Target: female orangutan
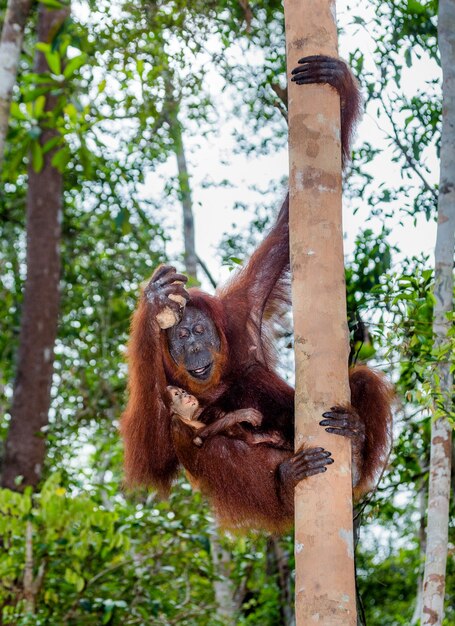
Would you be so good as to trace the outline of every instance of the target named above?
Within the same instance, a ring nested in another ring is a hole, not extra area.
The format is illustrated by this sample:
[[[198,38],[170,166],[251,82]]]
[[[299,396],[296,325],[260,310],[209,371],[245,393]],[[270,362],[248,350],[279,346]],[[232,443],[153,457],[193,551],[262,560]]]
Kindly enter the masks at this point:
[[[333,461],[329,452],[321,448],[304,448],[292,453],[294,430],[294,390],[276,373],[272,345],[274,317],[289,303],[287,285],[289,267],[288,202],[286,198],[274,226],[247,263],[214,297],[194,288],[185,291],[186,277],[169,266],[159,266],[142,293],[132,323],[129,351],[129,402],[120,424],[125,446],[125,465],[129,484],[151,484],[166,494],[181,464],[210,500],[223,524],[232,527],[255,527],[280,532],[292,525],[294,488],[299,481],[326,470]],[[350,437],[352,442],[354,495],[359,496],[369,490],[383,466],[389,441],[391,420],[389,386],[382,377],[365,367],[357,367],[350,372],[351,406],[334,406],[324,414],[321,423],[329,432]],[[292,78],[299,83],[327,82],[340,92],[342,121],[342,154],[348,156],[351,131],[358,114],[360,98],[355,80],[344,62],[326,57],[310,57],[301,61]],[[247,438],[212,427],[219,420],[229,420],[232,413],[253,408],[263,417],[258,431],[268,437],[279,436],[283,446],[264,443],[255,446]],[[172,419],[171,399],[167,389],[169,385],[183,388],[198,399],[202,410],[196,420],[208,426],[196,431],[204,445],[196,445],[194,428],[180,419]],[[165,312],[171,312],[171,321],[164,324]]]

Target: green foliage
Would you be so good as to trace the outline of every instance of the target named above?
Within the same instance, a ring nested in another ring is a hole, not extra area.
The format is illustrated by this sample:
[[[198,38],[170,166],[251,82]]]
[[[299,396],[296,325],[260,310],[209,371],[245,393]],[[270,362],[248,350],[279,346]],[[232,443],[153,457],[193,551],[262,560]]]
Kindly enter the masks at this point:
[[[0,603],[4,624],[24,625],[127,624],[145,623],[149,624],[180,623],[195,626],[220,624],[214,616],[213,568],[207,531],[211,521],[200,498],[184,482],[176,489],[169,502],[158,502],[151,496],[125,500],[118,492],[117,483],[105,483],[101,488],[86,483],[83,491],[75,485],[64,485],[59,474],[52,474],[37,494],[29,490],[22,494],[0,490],[0,533],[5,547],[0,556]],[[239,624],[261,624],[272,626],[278,622],[279,601],[276,580],[265,571],[266,546],[264,538],[252,537],[240,540],[224,539],[224,543],[233,553],[232,578],[240,584],[247,577],[248,589]],[[33,612],[24,585],[26,557],[35,587]]]
[[[432,0],[422,2],[389,0],[385,2],[374,2],[369,5],[368,20],[354,16],[352,22],[362,34],[368,34],[373,50],[373,60],[364,49],[354,49],[350,55],[350,61],[361,82],[366,98],[367,111],[373,115],[386,144],[393,153],[392,162],[396,164],[397,181],[381,180],[381,152],[373,151],[368,141],[359,149],[349,176],[349,193],[353,196],[359,195],[368,202],[372,214],[396,221],[398,211],[416,217],[421,213],[429,220],[434,218],[437,205],[437,186],[434,179],[435,161],[439,155],[441,106],[441,84],[437,66],[439,62],[437,43],[437,2]],[[412,76],[419,77],[421,67],[434,67],[433,77],[427,79],[422,88],[422,81],[412,80]]]
[[[416,564],[418,557],[415,549],[406,549],[402,548],[396,551],[391,549],[387,556],[379,560],[375,551],[362,551],[357,561],[357,573],[359,584],[364,601],[367,624],[387,624],[391,626],[410,625],[413,612],[417,584],[417,573]],[[370,571],[374,571],[373,575],[366,576]]]
[[[213,607],[213,592],[210,580],[213,575],[207,546],[198,535],[197,528],[206,522],[203,513],[194,513],[184,506],[188,501],[188,489],[179,489],[178,516],[174,511],[177,500],[166,503],[128,503],[120,497],[112,500],[112,508],[106,510],[92,494],[62,486],[59,475],[55,473],[47,480],[39,494],[16,494],[6,490],[0,492],[0,531],[6,548],[0,557],[0,571],[3,583],[0,592],[0,604],[3,608],[3,623],[19,626],[27,624],[133,624],[143,620],[152,625],[174,620],[188,624],[200,624],[198,616],[208,621]],[[36,611],[32,615],[26,596],[17,595],[24,575],[27,529],[32,533],[28,549],[33,551],[31,567],[37,584]]]
[[[377,306],[378,302],[376,293],[376,289],[380,284],[381,279],[390,269],[393,251],[387,240],[389,233],[388,229],[383,228],[382,232],[378,234],[369,229],[362,231],[356,239],[353,258],[348,261],[345,272],[346,278],[346,292],[348,319],[353,356],[353,360],[362,362],[369,359],[375,354],[374,339],[376,332],[376,324],[369,318],[369,325],[364,318],[368,310]]]

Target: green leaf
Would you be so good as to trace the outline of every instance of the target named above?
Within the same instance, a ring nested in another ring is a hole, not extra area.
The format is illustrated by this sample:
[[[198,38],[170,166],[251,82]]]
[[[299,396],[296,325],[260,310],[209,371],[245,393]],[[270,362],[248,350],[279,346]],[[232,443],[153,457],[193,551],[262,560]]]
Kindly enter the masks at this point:
[[[42,150],[43,154],[45,154],[54,148],[62,142],[62,139],[60,135],[50,139],[50,140],[46,142],[42,148]]]
[[[409,12],[414,13],[421,14],[426,12],[426,7],[416,0],[408,0],[407,4],[408,10]]]
[[[42,148],[38,140],[32,142],[31,146],[32,162],[32,166],[35,172],[38,173],[42,170],[44,162],[43,153]]]
[[[83,577],[78,575],[77,574],[76,584],[76,588],[78,592],[80,592],[84,589],[85,585],[85,581]]]
[[[73,103],[69,102],[64,108],[64,111],[67,116],[74,122],[77,118],[78,113],[76,108]]]
[[[50,8],[60,9],[61,8],[65,5],[57,0],[40,0],[40,3]]]
[[[43,42],[37,42],[36,45],[36,49],[44,53],[49,52],[51,49],[51,45],[47,43]]]
[[[69,148],[66,146],[55,153],[52,158],[51,163],[57,170],[63,173],[66,167],[66,166],[70,159],[71,155]]]
[[[34,103],[39,96],[43,95],[47,95],[49,92],[49,85],[41,87],[28,91],[24,91],[23,101],[26,103]],[[31,108],[31,115],[33,115],[33,105]]]
[[[102,617],[102,623],[103,625],[108,624],[112,616],[113,611],[114,607],[113,605],[109,605],[104,607],[104,613]]]
[[[129,234],[132,229],[129,218],[130,218],[130,213],[127,208],[122,208],[117,215],[115,219],[115,223],[117,228],[121,229],[123,235]]]
[[[64,576],[64,578],[68,583],[73,584],[74,582],[74,576],[75,574],[72,569],[66,568]]]
[[[87,54],[80,54],[80,55],[71,59],[66,66],[63,73],[64,77],[67,78],[71,77],[81,66],[85,64],[87,58]]]
[[[144,60],[142,59],[138,59],[136,62],[136,68],[139,75],[141,77],[143,76],[144,68]]]
[[[46,97],[43,95],[39,95],[41,96],[38,96],[34,103],[34,116],[37,118],[41,117],[42,113],[43,113],[45,104],[46,102]]]
[[[12,102],[11,105],[10,111],[10,115],[12,118],[24,121],[28,119],[28,117],[24,114],[20,108],[20,104],[16,102]]]
[[[27,84],[35,85],[36,84],[44,83],[48,84],[52,80],[50,74],[46,72],[38,74],[33,72],[29,72],[31,73],[25,74],[22,78],[22,83]],[[48,44],[43,44],[43,46],[47,51],[49,48]],[[41,48],[40,43],[36,44],[37,49]]]
[[[61,74],[61,61],[59,53],[54,51],[48,51],[44,53],[46,58],[47,63],[50,69],[54,74],[59,75]]]
[[[8,161],[8,170],[12,172],[16,172],[20,168],[25,157],[29,155],[31,141],[27,137],[25,141],[21,141],[16,151],[13,155]]]

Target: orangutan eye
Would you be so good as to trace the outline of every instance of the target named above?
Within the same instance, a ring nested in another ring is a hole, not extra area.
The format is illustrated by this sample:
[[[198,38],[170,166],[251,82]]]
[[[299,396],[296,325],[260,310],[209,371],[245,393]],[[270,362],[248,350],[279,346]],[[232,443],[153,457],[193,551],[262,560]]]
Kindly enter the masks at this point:
[[[178,337],[181,339],[186,338],[189,336],[189,332],[188,329],[182,328],[178,330]]]
[[[204,329],[203,325],[199,324],[194,327],[194,332],[197,334],[202,334],[204,333]]]

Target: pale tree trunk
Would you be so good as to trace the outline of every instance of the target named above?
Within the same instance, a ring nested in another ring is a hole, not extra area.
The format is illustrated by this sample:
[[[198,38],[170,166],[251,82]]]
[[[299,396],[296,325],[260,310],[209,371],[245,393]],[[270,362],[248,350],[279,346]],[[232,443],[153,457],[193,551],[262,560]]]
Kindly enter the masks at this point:
[[[198,281],[197,270],[198,264],[215,290],[217,285],[205,262],[196,254],[195,239],[195,227],[190,179],[185,152],[182,129],[179,118],[179,103],[174,97],[173,92],[172,75],[168,74],[165,78],[165,85],[167,100],[167,113],[170,133],[174,143],[174,150],[176,157],[178,170],[179,188],[179,196],[182,204],[183,214],[183,229],[185,266],[187,274],[192,277],[195,281]]]
[[[452,444],[451,463],[451,487],[452,493],[455,493],[455,441],[452,440]]]
[[[186,272],[192,279],[197,280],[197,266],[199,261],[196,253],[195,242],[195,231],[190,180],[185,154],[182,129],[178,118],[179,106],[172,95],[172,81],[168,78],[166,84],[168,113],[169,117],[170,132],[174,143],[174,150],[177,160],[179,183],[179,194],[182,205],[183,216],[184,254]],[[215,521],[209,536],[212,561],[216,578],[214,582],[214,590],[217,607],[217,616],[220,622],[227,626],[236,624],[236,617],[239,607],[234,597],[235,593],[234,586],[230,578],[231,570],[231,554],[223,548],[220,539],[220,529]]]
[[[235,592],[231,577],[232,560],[230,552],[223,547],[220,541],[220,530],[215,522],[210,534],[210,544],[212,561],[216,578],[214,585],[215,598],[217,606],[217,617],[220,622],[227,626],[235,626],[239,607],[235,599]]]
[[[419,622],[422,611],[423,591],[423,570],[426,548],[426,529],[425,525],[427,505],[427,498],[426,481],[422,478],[421,484],[418,490],[419,512],[419,527],[418,531],[419,551],[419,568],[417,584],[417,588],[415,608],[411,620],[411,624],[418,624]]]
[[[220,529],[215,521],[209,536],[212,560],[215,574],[217,578],[214,582],[214,590],[217,607],[217,616],[220,622],[227,626],[236,624],[236,616],[239,608],[234,597],[235,593],[234,586],[230,577],[231,573],[231,554],[223,548],[220,539]],[[179,175],[180,194],[183,211],[185,263],[186,273],[197,281],[197,267],[198,259],[195,248],[195,233],[190,183],[184,149],[182,130],[176,114],[172,131],[173,135]]]
[[[43,561],[39,567],[36,576],[34,574],[34,569],[35,565],[34,560],[33,549],[34,529],[31,521],[27,521],[26,524],[25,549],[25,562],[23,582],[24,598],[26,611],[33,614],[35,611],[36,603],[36,599],[41,588],[45,572],[45,565]]]
[[[179,192],[179,197],[182,205],[183,213],[183,226],[184,248],[185,263],[186,271],[193,279],[197,280],[197,267],[198,261],[195,246],[195,232],[190,180],[184,148],[182,128],[179,119],[179,102],[173,97],[173,78],[171,74],[166,74],[165,78],[166,100],[167,112],[170,129],[170,134],[174,144],[174,150],[176,157],[178,170]]]
[[[30,12],[32,0],[9,0],[3,25],[0,43],[0,173],[2,169],[8,126],[10,109],[13,89],[16,82],[19,63],[24,35],[25,25]]]
[[[435,416],[432,425],[427,530],[427,542],[421,624],[434,626],[442,624],[444,612],[445,578],[447,556],[451,469],[451,428],[446,416],[452,409],[453,377],[451,371],[452,353],[448,348],[450,340],[448,335],[453,323],[448,317],[453,310],[453,278],[455,235],[455,0],[440,0],[438,22],[439,44],[443,74],[443,94],[440,179],[438,209],[438,222],[435,255],[435,298],[433,327],[435,348],[441,359],[437,366],[437,396]]]
[[[295,439],[296,449],[302,445],[321,446],[332,451],[335,462],[327,472],[300,482],[296,489],[295,508],[296,606],[296,622],[298,626],[314,624],[352,626],[356,625],[356,606],[352,510],[351,447],[349,440],[328,434],[318,425],[323,412],[336,404],[346,404],[350,398],[347,367],[349,350],[343,258],[343,241],[341,208],[340,100],[335,91],[326,85],[298,86],[289,80],[290,218],[290,235],[296,371],[296,416]],[[285,0],[286,39],[288,76],[301,57],[317,53],[337,57],[337,37],[334,1]]]
[[[217,283],[215,280],[206,263],[197,255],[197,261],[199,265],[205,274],[213,288],[216,289],[217,287]]]
[[[43,168],[37,173],[29,164],[28,175],[27,216],[27,273],[22,311],[18,360],[11,413],[11,420],[6,441],[2,480],[2,486],[14,489],[22,489],[27,485],[35,486],[41,477],[46,442],[43,427],[47,426],[54,357],[54,345],[56,337],[59,307],[60,250],[63,180],[61,173],[50,164],[55,151],[51,150],[45,154]],[[38,40],[47,43],[51,41],[69,14],[69,6],[59,10],[49,10],[41,3],[38,16]],[[44,56],[41,52],[36,52],[35,73],[44,73],[49,69]],[[43,126],[40,141],[42,146],[57,135],[57,131]],[[57,103],[57,96],[47,95],[45,109],[51,112]]]
[[[198,264],[195,246],[195,231],[192,199],[189,181],[189,176],[184,147],[181,127],[177,117],[174,129],[175,152],[177,160],[179,180],[179,192],[183,210],[183,226],[185,263],[186,271],[193,279],[197,280],[197,264]]]

